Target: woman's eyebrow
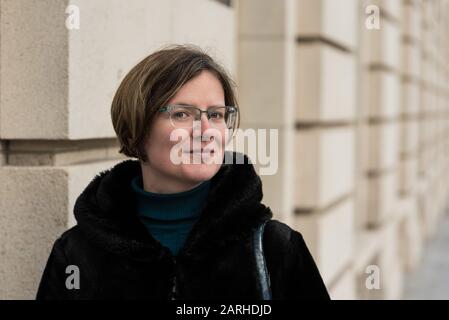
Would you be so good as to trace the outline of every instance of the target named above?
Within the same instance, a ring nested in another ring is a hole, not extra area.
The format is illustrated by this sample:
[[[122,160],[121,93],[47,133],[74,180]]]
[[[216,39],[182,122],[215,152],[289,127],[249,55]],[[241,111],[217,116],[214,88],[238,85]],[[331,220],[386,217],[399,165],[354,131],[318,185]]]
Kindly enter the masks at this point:
[[[199,107],[193,104],[181,103],[182,102],[178,103],[174,103],[174,105],[192,106],[199,108]],[[211,105],[206,108],[215,107],[224,107],[225,105],[220,103],[220,104]]]

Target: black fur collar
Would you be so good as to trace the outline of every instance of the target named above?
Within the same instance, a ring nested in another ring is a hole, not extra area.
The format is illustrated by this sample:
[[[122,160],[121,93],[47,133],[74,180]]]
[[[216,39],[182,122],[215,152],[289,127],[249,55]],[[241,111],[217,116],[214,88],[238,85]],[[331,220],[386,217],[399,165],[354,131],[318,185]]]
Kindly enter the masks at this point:
[[[138,160],[126,160],[119,163],[112,168],[101,172],[92,180],[78,198],[75,204],[74,212],[79,228],[92,243],[114,253],[125,255],[135,259],[143,260],[160,258],[168,252],[168,248],[163,248],[148,232],[137,216],[137,212],[135,194],[131,187],[131,179],[141,173],[141,168]],[[223,164],[217,174],[212,178],[209,196],[200,218],[195,225],[178,257],[195,259],[202,255],[216,253],[218,249],[231,241],[237,241],[247,234],[249,230],[262,221],[272,218],[271,209],[260,203],[263,197],[261,181],[249,159],[244,155],[244,164]],[[233,152],[234,160],[237,154]]]

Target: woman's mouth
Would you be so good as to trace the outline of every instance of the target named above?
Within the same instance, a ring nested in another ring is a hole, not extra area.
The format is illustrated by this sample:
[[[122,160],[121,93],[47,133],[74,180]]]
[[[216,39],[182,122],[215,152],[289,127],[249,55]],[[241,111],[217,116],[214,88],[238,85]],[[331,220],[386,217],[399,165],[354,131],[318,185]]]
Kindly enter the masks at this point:
[[[194,150],[187,151],[184,153],[197,154],[214,154],[214,149],[198,149]]]

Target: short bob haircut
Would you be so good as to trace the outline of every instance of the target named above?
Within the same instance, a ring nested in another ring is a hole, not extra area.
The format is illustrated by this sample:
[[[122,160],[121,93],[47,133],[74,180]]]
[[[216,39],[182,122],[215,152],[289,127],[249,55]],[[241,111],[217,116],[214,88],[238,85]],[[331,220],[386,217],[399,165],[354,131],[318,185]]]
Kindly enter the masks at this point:
[[[117,90],[113,99],[111,110],[112,123],[120,144],[119,152],[127,156],[137,158],[144,162],[149,161],[143,147],[151,126],[159,108],[167,104],[169,100],[173,97],[184,84],[205,70],[212,72],[221,83],[224,91],[225,105],[235,106],[238,111],[238,118],[232,132],[239,127],[240,119],[238,106],[234,89],[236,85],[223,67],[213,60],[214,59],[196,45],[169,45],[149,55],[131,69],[122,81]]]

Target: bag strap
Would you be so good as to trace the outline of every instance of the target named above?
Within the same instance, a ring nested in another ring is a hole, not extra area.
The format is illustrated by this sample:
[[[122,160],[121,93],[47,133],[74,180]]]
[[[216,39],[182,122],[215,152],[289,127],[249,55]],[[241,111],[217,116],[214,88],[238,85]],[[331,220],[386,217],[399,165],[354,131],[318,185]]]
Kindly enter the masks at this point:
[[[253,245],[257,272],[261,289],[261,294],[262,300],[272,300],[270,277],[269,272],[267,267],[264,253],[263,248],[263,239],[264,229],[268,219],[255,228],[253,235]]]

